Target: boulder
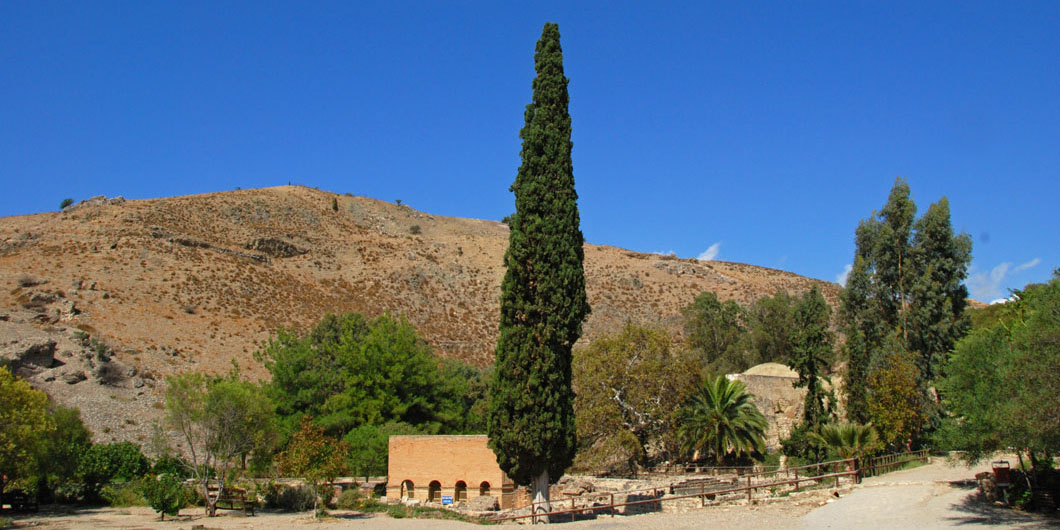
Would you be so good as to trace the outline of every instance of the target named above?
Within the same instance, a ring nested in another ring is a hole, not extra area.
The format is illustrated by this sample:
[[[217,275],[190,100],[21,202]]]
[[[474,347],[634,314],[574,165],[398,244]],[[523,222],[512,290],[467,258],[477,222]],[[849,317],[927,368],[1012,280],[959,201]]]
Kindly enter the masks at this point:
[[[478,512],[489,511],[496,511],[499,507],[498,498],[493,496],[485,495],[484,495],[471,498],[468,504],[470,510]]]

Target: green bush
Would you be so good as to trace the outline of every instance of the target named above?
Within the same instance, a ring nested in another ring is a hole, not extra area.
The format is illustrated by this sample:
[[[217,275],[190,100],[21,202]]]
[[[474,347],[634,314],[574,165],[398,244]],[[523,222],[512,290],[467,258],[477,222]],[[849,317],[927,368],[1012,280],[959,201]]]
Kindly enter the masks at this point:
[[[60,206],[60,210],[64,209],[74,203],[74,199],[70,198],[66,198],[61,201]]]
[[[185,494],[181,481],[172,474],[162,474],[154,477],[150,476],[143,478],[143,495],[154,510],[160,514],[162,519],[167,515],[175,516],[186,503]]]
[[[0,529],[14,528],[14,521],[10,518],[4,517],[0,517]]]
[[[130,481],[141,477],[150,470],[149,460],[141,453],[140,447],[130,442],[119,442],[107,444],[97,444],[88,449],[82,457],[78,465],[77,475],[86,486],[86,496],[90,501],[96,495],[102,485],[114,481]]]
[[[276,509],[288,512],[300,512],[312,510],[314,505],[316,495],[311,487],[305,485],[297,486],[275,485],[267,494],[265,500],[267,508]]]
[[[148,505],[148,501],[144,498],[143,491],[144,484],[141,478],[136,480],[109,484],[101,488],[100,495],[107,504],[113,507],[121,507],[144,506]]]
[[[151,473],[155,475],[161,475],[165,474],[172,475],[179,479],[185,479],[189,477],[189,469],[185,461],[179,457],[167,456],[161,456],[156,460],[151,469]]]
[[[362,511],[366,509],[369,505],[374,503],[370,496],[364,494],[357,485],[353,486],[343,491],[340,495],[336,502],[336,506],[340,509],[347,510],[355,510]]]

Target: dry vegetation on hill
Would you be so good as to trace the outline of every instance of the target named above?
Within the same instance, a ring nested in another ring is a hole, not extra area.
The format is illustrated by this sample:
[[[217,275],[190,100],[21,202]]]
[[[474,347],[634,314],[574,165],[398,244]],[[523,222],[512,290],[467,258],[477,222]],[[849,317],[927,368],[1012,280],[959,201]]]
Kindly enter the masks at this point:
[[[508,228],[500,222],[434,216],[403,206],[367,198],[334,194],[303,187],[285,186],[150,200],[96,200],[74,205],[63,211],[0,219],[0,335],[30,328],[71,337],[79,329],[103,340],[113,348],[114,361],[152,379],[188,369],[226,372],[234,358],[252,377],[266,375],[252,354],[278,327],[308,328],[327,312],[358,311],[374,316],[385,311],[405,315],[440,355],[459,358],[482,367],[491,362],[497,332],[496,317]],[[816,282],[830,303],[836,305],[839,286],[777,270],[730,262],[705,262],[629,251],[613,247],[586,245],[586,272],[592,313],[585,326],[584,341],[618,328],[628,320],[662,325],[680,334],[680,309],[705,289],[744,303],[783,289],[800,294]],[[48,369],[29,374],[37,386],[66,385],[60,395],[78,388],[56,379],[46,383]],[[25,344],[0,336],[10,358]],[[139,391],[146,410],[161,388]]]

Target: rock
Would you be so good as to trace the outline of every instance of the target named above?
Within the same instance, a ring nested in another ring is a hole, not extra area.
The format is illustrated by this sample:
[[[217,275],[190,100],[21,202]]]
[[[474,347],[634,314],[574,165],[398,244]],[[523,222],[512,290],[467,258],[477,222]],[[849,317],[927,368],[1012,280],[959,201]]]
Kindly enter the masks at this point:
[[[480,512],[485,511],[494,511],[498,510],[499,506],[497,497],[485,495],[471,498],[469,502],[469,509],[472,511],[476,511]]]
[[[51,339],[45,339],[34,343],[17,355],[17,361],[21,364],[28,364],[46,368],[52,367],[54,363],[54,356],[57,343]]]
[[[62,380],[66,383],[71,385],[76,384],[87,379],[87,377],[83,371],[75,371],[67,373],[62,376]]]
[[[49,373],[46,377],[45,375],[44,381],[49,382],[55,381],[56,377],[55,374]]]
[[[273,238],[259,238],[245,245],[245,249],[258,251],[275,258],[285,258],[305,254],[308,252],[282,240]]]
[[[133,387],[136,388],[142,388],[144,385],[144,381],[139,378],[135,378],[133,382]]]

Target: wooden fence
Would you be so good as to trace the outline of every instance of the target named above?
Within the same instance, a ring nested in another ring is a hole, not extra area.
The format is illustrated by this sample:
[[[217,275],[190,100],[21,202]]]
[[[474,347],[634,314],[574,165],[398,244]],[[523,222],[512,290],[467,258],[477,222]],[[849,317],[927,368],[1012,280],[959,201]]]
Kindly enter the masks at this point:
[[[617,508],[634,506],[653,505],[661,511],[662,503],[684,499],[699,498],[703,506],[718,495],[746,492],[749,502],[757,490],[785,486],[794,486],[795,491],[799,491],[802,484],[821,483],[833,478],[835,487],[839,487],[841,477],[850,477],[852,482],[859,483],[863,476],[874,476],[894,470],[910,462],[929,460],[929,455],[925,449],[917,452],[885,455],[867,460],[860,468],[855,459],[838,460],[787,468],[742,473],[737,480],[746,483],[735,487],[707,490],[705,484],[701,485],[700,492],[663,496],[674,492],[676,484],[660,487],[618,492],[622,495],[644,495],[650,498],[616,503],[614,499],[615,493],[597,494],[596,499],[608,494],[610,502],[600,505],[577,507],[575,502],[580,497],[567,497],[549,501],[554,505],[563,505],[569,500],[572,508],[542,512],[544,503],[530,503],[531,513],[498,518],[492,520],[499,522],[532,518],[537,523],[537,518],[569,515],[572,522],[580,515],[600,515],[609,513],[613,518]],[[700,475],[716,476],[714,469]]]

